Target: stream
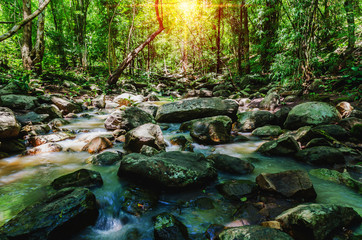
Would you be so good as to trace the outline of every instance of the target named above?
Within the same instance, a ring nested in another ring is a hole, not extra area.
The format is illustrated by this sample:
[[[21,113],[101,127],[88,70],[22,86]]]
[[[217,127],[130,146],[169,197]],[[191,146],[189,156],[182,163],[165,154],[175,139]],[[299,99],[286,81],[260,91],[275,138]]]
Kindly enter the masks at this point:
[[[157,207],[140,217],[129,214],[121,210],[121,201],[122,193],[129,184],[126,180],[120,179],[117,175],[119,163],[112,166],[95,166],[84,162],[91,154],[79,150],[85,145],[84,139],[100,133],[107,132],[103,125],[109,113],[108,109],[101,112],[87,112],[92,118],[80,117],[70,120],[70,124],[63,126],[63,128],[75,131],[77,135],[76,139],[62,141],[57,143],[70,150],[54,153],[47,153],[30,156],[14,156],[2,159],[0,163],[0,226],[14,216],[24,208],[40,199],[44,196],[44,186],[48,185],[56,178],[62,175],[73,172],[81,168],[91,169],[101,173],[104,184],[101,188],[92,189],[100,205],[100,214],[95,225],[87,228],[72,239],[153,239],[153,230],[152,217],[161,212],[171,212],[187,226],[191,238],[202,235],[210,224],[221,224],[226,225],[234,220],[231,213],[236,210],[233,205],[221,200],[222,196],[215,189],[212,185],[202,189],[170,194],[162,193]],[[247,179],[255,181],[256,176],[263,172],[272,173],[295,169],[310,170],[314,167],[296,161],[290,158],[274,157],[265,157],[253,152],[265,141],[246,134],[251,140],[246,142],[209,146],[194,144],[194,151],[207,155],[213,153],[220,153],[238,157],[252,157],[255,168],[253,174],[238,176],[219,173],[218,182],[222,182],[231,179]],[[310,176],[318,195],[316,203],[333,203],[352,207],[362,216],[362,196],[347,187]],[[168,145],[166,151],[179,150],[178,146],[171,146],[168,140],[177,135],[183,135],[190,139],[189,133],[178,133],[179,124],[168,124],[169,128],[162,132]],[[202,196],[205,196],[214,200],[215,208],[210,210],[203,210],[193,207],[187,207],[187,203]],[[114,147],[104,151],[123,151],[123,143],[115,143]],[[362,233],[362,227],[358,227],[357,233]]]

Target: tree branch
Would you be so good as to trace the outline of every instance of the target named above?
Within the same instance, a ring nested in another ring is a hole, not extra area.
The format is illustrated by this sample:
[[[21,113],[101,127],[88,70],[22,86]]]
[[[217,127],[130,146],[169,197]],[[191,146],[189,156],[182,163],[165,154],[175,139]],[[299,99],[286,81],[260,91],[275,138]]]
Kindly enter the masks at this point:
[[[44,10],[51,0],[45,0],[39,7],[38,9],[26,18],[21,21],[15,25],[14,24],[13,28],[4,34],[0,36],[0,42],[3,41],[12,36],[25,25],[36,17]]]

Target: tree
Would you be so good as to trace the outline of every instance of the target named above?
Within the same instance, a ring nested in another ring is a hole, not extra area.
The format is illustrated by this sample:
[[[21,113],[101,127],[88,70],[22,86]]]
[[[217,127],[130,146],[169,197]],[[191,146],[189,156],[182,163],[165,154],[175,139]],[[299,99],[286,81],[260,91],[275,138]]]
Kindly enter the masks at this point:
[[[353,51],[355,43],[355,30],[354,11],[354,1],[352,0],[345,0],[344,5],[345,10],[347,15],[348,31],[348,52],[349,52]]]
[[[155,4],[154,5],[157,19],[159,26],[158,30],[149,36],[146,40],[135,49],[131,52],[128,55],[123,61],[118,68],[118,69],[113,72],[112,75],[108,78],[107,82],[110,86],[116,84],[119,78],[122,73],[138,54],[140,52],[164,30],[163,21],[160,15],[159,10],[159,0],[155,0]]]

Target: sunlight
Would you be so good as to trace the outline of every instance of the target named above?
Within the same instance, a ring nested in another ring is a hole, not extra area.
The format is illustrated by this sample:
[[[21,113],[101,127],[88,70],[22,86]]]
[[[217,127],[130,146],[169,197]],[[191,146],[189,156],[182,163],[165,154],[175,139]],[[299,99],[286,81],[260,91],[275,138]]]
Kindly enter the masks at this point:
[[[195,1],[193,0],[189,0],[191,1],[184,1],[179,3],[178,6],[179,9],[182,13],[184,15],[188,17],[189,17],[193,14],[196,9],[196,5],[197,5]]]

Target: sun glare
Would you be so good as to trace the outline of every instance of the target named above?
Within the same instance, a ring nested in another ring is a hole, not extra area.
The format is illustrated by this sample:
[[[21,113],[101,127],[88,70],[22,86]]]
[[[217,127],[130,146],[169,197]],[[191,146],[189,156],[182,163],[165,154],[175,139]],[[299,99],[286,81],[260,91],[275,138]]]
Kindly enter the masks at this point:
[[[184,14],[188,16],[192,15],[196,9],[196,2],[193,0],[189,0],[187,1],[183,1],[178,4],[178,7],[180,11],[181,11],[183,15]]]

